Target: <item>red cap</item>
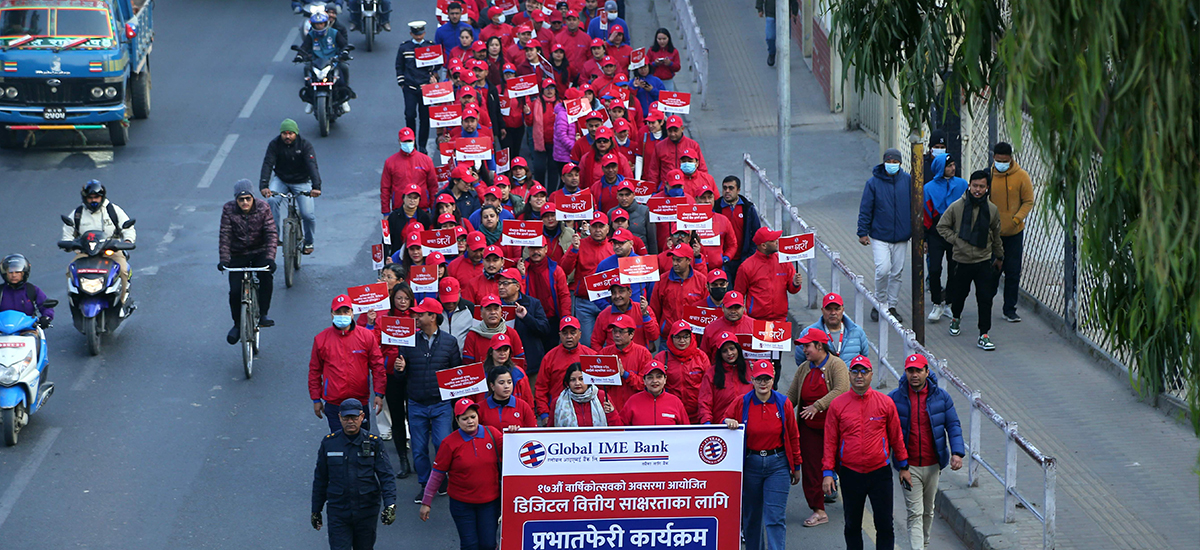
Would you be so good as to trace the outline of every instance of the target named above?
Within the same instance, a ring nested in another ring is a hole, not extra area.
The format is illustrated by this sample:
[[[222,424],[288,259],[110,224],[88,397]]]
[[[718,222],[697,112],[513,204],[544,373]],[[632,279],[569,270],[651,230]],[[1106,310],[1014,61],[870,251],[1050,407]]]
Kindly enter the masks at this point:
[[[481,301],[481,308],[485,308],[494,305],[498,306],[502,304],[498,296],[493,294],[488,295],[483,297]]]
[[[795,343],[799,344],[812,343],[826,343],[830,342],[828,335],[822,330],[812,327],[810,327],[805,329],[800,338],[795,339]]]
[[[676,128],[682,128],[682,120],[678,115],[673,115],[666,119],[666,127],[669,128],[675,127]]]
[[[652,359],[652,360],[648,362],[643,373],[643,377],[648,376],[652,372],[656,370],[666,375],[666,369],[660,361]]]
[[[728,281],[728,276],[723,270],[718,268],[713,270],[709,272],[708,278],[708,282],[711,283],[718,280],[723,280]]]
[[[455,402],[454,410],[455,416],[460,416],[466,413],[470,408],[475,408],[478,413],[479,405],[471,399],[466,397],[464,397]]]
[[[715,193],[713,185],[705,181],[702,185],[697,188],[696,192],[696,196],[699,197],[706,193]]]
[[[722,301],[723,307],[727,308],[737,306],[745,306],[743,294],[736,291],[730,291],[725,294]]]
[[[691,325],[687,322],[683,320],[678,320],[672,325],[669,330],[668,335],[672,337],[682,332],[691,332]]]
[[[848,368],[852,369],[856,366],[866,367],[869,370],[873,370],[873,367],[870,361],[866,356],[862,355],[858,355],[852,359]]]
[[[416,313],[426,313],[441,314],[444,310],[442,305],[437,299],[430,297],[426,297],[410,309],[411,312]]]
[[[598,110],[593,110],[583,117],[585,121],[589,121],[594,119],[603,121],[603,117]],[[604,127],[602,127],[596,131],[598,132],[603,129],[607,129]]]
[[[714,349],[720,349],[725,344],[731,342],[740,345],[735,334],[727,331],[722,331],[720,334],[716,335]]]
[[[561,12],[557,10],[553,10],[549,17],[549,20],[551,23],[556,22],[563,22],[564,18]]]
[[[488,19],[494,22],[501,15],[503,15],[503,8],[497,6],[493,6],[488,8],[487,12]]]
[[[581,329],[581,324],[578,318],[567,316],[562,318],[560,322],[560,326],[559,330],[561,331],[568,327],[573,327],[577,329]]]
[[[425,259],[426,265],[434,266],[447,264],[445,257],[441,252],[434,251],[429,254]]]
[[[435,201],[435,204],[457,204],[453,196],[447,193],[443,193],[438,195]]]
[[[694,258],[694,249],[689,244],[681,242],[667,252],[667,255],[677,257],[690,259]]]
[[[625,73],[617,73],[614,77],[613,81],[615,85],[616,84],[628,82],[629,80]]]
[[[405,186],[403,191],[403,195],[414,194],[421,195],[421,189],[416,183],[410,183]]]
[[[679,158],[685,157],[694,159],[698,158],[694,150],[689,147],[684,147],[679,154]]]
[[[610,213],[610,220],[614,222],[619,219],[623,219],[628,220],[629,216],[628,212],[623,209],[618,207],[613,209]],[[629,182],[621,182],[625,184]],[[620,187],[617,188],[620,189]]]
[[[461,237],[461,238],[465,238],[468,234],[467,230],[461,225],[458,225],[454,227],[455,236],[456,240]]]
[[[624,30],[622,26],[618,25],[614,25],[610,31],[610,35],[613,33],[619,32],[624,33]]]
[[[515,65],[511,63],[505,63],[502,68],[502,72],[510,72],[515,73],[516,71]]]
[[[457,221],[453,214],[449,213],[445,213],[440,215],[439,215],[436,222],[439,225],[446,223],[457,223]]]
[[[412,232],[407,234],[405,238],[405,247],[421,246],[421,240],[419,232]]]
[[[759,245],[763,243],[779,239],[782,235],[782,231],[773,231],[766,227],[760,227],[753,236],[753,241],[755,245]]]
[[[472,71],[467,70],[463,71],[459,77],[464,83],[471,84],[475,83],[478,79]],[[469,95],[474,96],[474,94],[465,94],[461,93],[463,91],[473,89],[469,86],[461,89],[460,88],[460,98]]]
[[[632,241],[633,237],[632,233],[626,229],[622,228],[619,228],[612,234],[611,239],[614,242],[628,242]]]
[[[616,154],[610,152],[605,155],[601,160],[601,167],[611,165],[618,165],[618,160]]]
[[[636,186],[629,180],[623,180],[615,186],[615,192],[619,192],[623,190],[628,190],[631,192],[636,192]]]
[[[609,221],[607,216],[602,212],[597,211],[594,214],[593,218],[590,223],[593,224],[601,224],[608,225]]]
[[[511,180],[506,176],[502,174],[498,174],[493,178],[493,182],[496,187],[506,186],[511,187],[512,185]]]
[[[564,175],[574,170],[578,170],[580,168],[576,164],[568,162],[563,166],[561,174]]]
[[[764,376],[774,378],[775,374],[775,370],[773,364],[769,361],[760,359],[752,362],[748,370],[749,377],[752,379]]]
[[[591,42],[590,48],[591,47],[606,47],[606,43],[602,39],[598,38],[594,38]]]
[[[453,277],[448,276],[443,278],[439,281],[439,292],[438,301],[445,303],[457,303],[461,297],[461,287],[459,281]]]
[[[622,131],[630,131],[630,126],[626,119],[622,118],[618,118],[614,123],[614,133],[618,133]],[[614,106],[624,109],[624,105],[619,101],[614,99],[613,102],[617,104]]]
[[[478,181],[478,177],[471,172],[467,164],[459,164],[451,171],[451,179],[461,179],[468,183],[473,183]]]
[[[615,138],[615,136],[611,128],[605,127],[599,127],[596,131],[594,139],[607,139],[611,140]],[[607,155],[612,155],[615,159],[615,154],[611,153]]]
[[[471,47],[472,51],[482,51],[486,50],[486,44],[482,41],[476,40]]]
[[[487,248],[486,237],[482,232],[476,231],[472,231],[467,235],[468,247],[469,250],[481,250]]]
[[[479,192],[481,199],[489,195],[498,198],[498,199],[502,197],[502,193],[498,187],[493,185],[481,188]]]
[[[331,311],[334,311],[342,307],[352,307],[351,301],[348,295],[344,294],[340,294],[334,298],[331,303]]]
[[[478,110],[472,107],[469,107],[463,111],[462,116],[463,120],[470,118],[474,118],[478,120],[479,116]]]
[[[399,137],[399,141],[415,141],[415,135],[412,129],[405,127],[400,130],[398,135]]]
[[[407,239],[409,235],[415,233],[419,235],[425,229],[424,225],[414,219],[411,219],[402,231],[402,238]]]
[[[546,78],[541,83],[541,89],[550,88],[557,88],[557,84],[554,79]]]
[[[531,197],[538,194],[548,194],[548,190],[540,184],[534,184],[528,191],[528,196]]]
[[[494,245],[490,245],[485,248],[484,253],[484,257],[494,255],[498,256],[502,258],[504,257],[503,251],[500,246]]]
[[[610,56],[605,56],[601,61],[600,65],[602,66],[616,65],[615,60]]]
[[[650,109],[645,119],[646,122],[653,121],[660,121],[664,120],[664,115],[660,110],[654,109]]]
[[[566,52],[565,51],[565,47],[563,44],[559,43],[555,43],[551,49],[551,52],[562,51]]]
[[[667,182],[669,187],[678,186],[684,185],[684,181],[686,177],[683,172],[677,169],[673,169],[668,172],[667,177]]]
[[[609,329],[613,327],[627,329],[636,329],[636,324],[632,316],[623,314],[613,317],[609,325]]]
[[[525,44],[525,49],[529,49],[544,50],[544,46],[539,40],[532,39]]]
[[[904,365],[906,369],[912,367],[923,368],[927,368],[929,364],[927,358],[920,354],[912,354],[905,359]]]
[[[578,11],[570,8],[565,16],[565,18],[571,18],[573,17],[578,19],[579,17]]]
[[[822,309],[830,305],[835,303],[839,305],[844,306],[843,298],[838,294],[834,293],[829,293],[823,298],[822,305]]]
[[[527,33],[532,33],[532,27],[527,24],[523,23],[518,26],[515,32],[518,34]]]
[[[496,350],[505,347],[513,347],[511,338],[505,333],[501,333],[493,336],[491,339],[490,349]]]
[[[515,268],[509,268],[502,270],[499,274],[499,278],[513,280],[519,283],[523,278],[519,271]]]
[[[556,204],[548,202],[543,205],[540,212],[540,215],[543,216],[549,213],[556,213]]]
[[[520,156],[516,156],[511,159],[511,168],[519,167],[523,167],[528,169],[528,163],[526,159]]]

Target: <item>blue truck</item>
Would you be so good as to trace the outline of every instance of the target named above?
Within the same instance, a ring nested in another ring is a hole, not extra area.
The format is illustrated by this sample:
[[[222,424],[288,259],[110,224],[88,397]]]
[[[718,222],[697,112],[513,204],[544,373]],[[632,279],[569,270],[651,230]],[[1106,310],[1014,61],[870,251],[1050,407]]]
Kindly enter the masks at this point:
[[[124,146],[128,140],[128,120],[148,118],[150,111],[150,55],[153,44],[152,16],[153,0],[0,0],[0,148],[14,148],[32,144],[40,131],[62,131],[107,130],[114,146]]]

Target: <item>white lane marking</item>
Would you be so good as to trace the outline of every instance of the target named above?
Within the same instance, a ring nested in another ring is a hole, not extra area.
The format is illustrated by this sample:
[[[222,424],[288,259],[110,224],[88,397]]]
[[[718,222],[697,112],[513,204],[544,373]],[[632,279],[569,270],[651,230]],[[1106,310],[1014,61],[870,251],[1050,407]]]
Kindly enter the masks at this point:
[[[102,357],[90,357],[85,363],[82,371],[75,383],[70,387],[71,391],[80,391],[85,389],[95,376],[97,370],[104,361]]]
[[[202,189],[209,188],[227,157],[231,151],[239,136],[238,134],[228,134],[206,171],[203,175],[197,187]]]
[[[299,34],[299,27],[294,25],[290,30],[281,46],[271,61],[276,62],[281,62],[290,50],[290,46],[295,42]]]
[[[261,99],[273,78],[273,75],[268,74],[263,76],[256,88],[239,114],[239,118],[249,118],[257,104]]]
[[[29,459],[14,476],[10,485],[0,497],[0,526],[2,526],[12,511],[17,501],[34,476],[40,465],[47,455],[52,445],[63,429],[59,427],[47,429],[30,455]]]
[[[136,273],[144,275],[151,276],[156,275],[161,266],[153,265],[136,270]]]
[[[168,245],[174,241],[176,237],[176,232],[184,227],[182,224],[170,224],[168,231],[165,234],[157,248],[157,252],[164,255],[168,250]]]

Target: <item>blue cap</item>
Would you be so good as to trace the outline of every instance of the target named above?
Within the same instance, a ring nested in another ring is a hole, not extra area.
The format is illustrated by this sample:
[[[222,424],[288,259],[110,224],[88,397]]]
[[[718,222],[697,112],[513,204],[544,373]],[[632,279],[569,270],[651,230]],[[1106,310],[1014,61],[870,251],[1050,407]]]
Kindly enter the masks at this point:
[[[354,398],[350,398],[343,401],[340,405],[339,411],[341,416],[357,416],[363,412],[363,407],[360,401]]]

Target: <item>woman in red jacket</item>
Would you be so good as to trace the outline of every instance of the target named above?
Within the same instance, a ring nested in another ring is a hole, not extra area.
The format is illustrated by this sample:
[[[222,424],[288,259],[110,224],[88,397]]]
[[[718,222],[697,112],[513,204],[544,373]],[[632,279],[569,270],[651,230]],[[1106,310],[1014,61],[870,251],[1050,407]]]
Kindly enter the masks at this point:
[[[666,366],[668,391],[680,397],[690,420],[699,418],[698,403],[699,387],[706,373],[711,367],[710,360],[701,353],[694,342],[690,324],[683,320],[679,320],[670,327],[670,342],[665,349],[656,355],[655,359]]]
[[[455,402],[454,413],[459,429],[451,433],[442,441],[433,464],[430,478],[420,494],[419,518],[427,522],[431,509],[430,505],[442,481],[448,478],[449,509],[457,527],[461,548],[494,548],[501,507],[500,502],[500,475],[502,432],[494,427],[481,426],[479,422],[479,405],[465,397]]]
[[[513,341],[507,334],[501,333],[492,337],[490,347],[487,353],[487,357],[483,362],[486,373],[494,369],[501,369],[510,375],[512,388],[509,392],[510,396],[523,402],[532,408],[534,401],[534,396],[527,375],[523,369],[515,364],[512,359]]]
[[[662,80],[665,90],[674,91],[675,87],[673,80],[674,75],[681,70],[681,64],[679,52],[674,46],[669,30],[660,27],[656,32],[654,45],[647,52],[646,61],[652,68],[652,74]]]
[[[563,383],[564,389],[550,405],[553,415],[553,427],[588,427],[621,426],[620,414],[608,398],[605,392],[594,385],[587,384],[584,380],[584,375],[580,363],[573,363],[566,368]]]
[[[790,485],[796,485],[800,480],[801,458],[797,425],[792,402],[780,393],[773,391],[774,366],[770,361],[757,360],[751,368],[754,389],[735,401],[729,409],[724,422],[730,429],[735,430],[744,422],[745,428],[745,455],[743,469],[742,502],[744,547],[748,550],[784,550],[786,538],[786,509]]]
[[[735,335],[729,332],[712,335],[715,339],[715,351],[712,358],[712,366],[706,373],[700,385],[698,399],[699,422],[705,425],[714,421],[720,422],[723,414],[735,400],[739,399],[754,388],[748,373],[749,366]]]
[[[536,420],[534,410],[523,400],[513,396],[514,388],[513,374],[509,369],[502,366],[496,366],[487,370],[487,381],[490,392],[484,401],[480,403],[480,424],[502,430],[511,426],[526,427],[536,427]]]
[[[626,400],[621,413],[621,421],[625,426],[686,425],[690,422],[682,401],[676,396],[665,391],[667,383],[666,367],[658,361],[652,360],[646,365],[643,379],[646,389],[633,395]]]
[[[544,182],[548,188],[557,188],[559,175],[555,170],[547,170],[553,156],[554,142],[555,108],[559,101],[556,81],[547,77],[541,81],[541,94],[527,102],[523,109],[525,125],[530,128],[533,148],[532,156],[532,178],[536,181]]]

